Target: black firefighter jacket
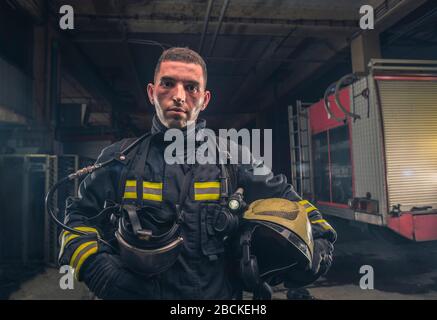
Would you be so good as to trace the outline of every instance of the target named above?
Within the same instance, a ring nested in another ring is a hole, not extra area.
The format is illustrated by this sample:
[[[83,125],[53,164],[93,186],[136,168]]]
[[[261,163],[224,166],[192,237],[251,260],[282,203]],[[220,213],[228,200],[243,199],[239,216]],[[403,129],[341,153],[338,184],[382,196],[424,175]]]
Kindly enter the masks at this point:
[[[91,222],[87,219],[98,214],[104,206],[105,201],[120,201],[120,195],[129,199],[129,187],[142,181],[144,187],[143,198],[139,201],[145,205],[159,207],[167,216],[163,219],[174,219],[174,204],[179,202],[183,181],[188,174],[191,180],[188,194],[182,202],[183,222],[181,227],[184,240],[182,252],[177,261],[170,269],[149,280],[154,282],[155,299],[231,299],[235,292],[235,273],[228,270],[223,243],[211,236],[205,223],[205,216],[211,203],[217,202],[219,194],[219,166],[212,164],[178,164],[168,165],[164,159],[164,149],[169,144],[162,139],[166,129],[155,116],[151,130],[152,138],[142,174],[138,182],[134,172],[124,172],[126,165],[120,163],[103,168],[88,175],[80,185],[78,198],[68,198],[65,221],[68,226],[84,231],[97,232],[105,239],[114,244],[114,228],[108,221]],[[237,165],[236,176],[238,186],[244,188],[245,201],[249,204],[258,199],[277,197],[298,201],[306,207],[312,226],[314,238],[323,237],[334,243],[336,236],[335,232],[313,205],[299,197],[284,175],[254,175],[253,165]],[[74,235],[64,231],[61,235],[60,265],[68,264],[75,269],[75,275],[81,280],[81,268],[90,257],[101,252],[111,252],[107,247],[84,236]],[[112,158],[129,144],[123,140],[109,146],[102,151],[97,162],[102,162]],[[196,125],[196,130],[205,128],[205,121],[199,120]],[[205,195],[201,190],[206,186],[210,191]],[[121,178],[121,174],[126,174],[124,186]]]

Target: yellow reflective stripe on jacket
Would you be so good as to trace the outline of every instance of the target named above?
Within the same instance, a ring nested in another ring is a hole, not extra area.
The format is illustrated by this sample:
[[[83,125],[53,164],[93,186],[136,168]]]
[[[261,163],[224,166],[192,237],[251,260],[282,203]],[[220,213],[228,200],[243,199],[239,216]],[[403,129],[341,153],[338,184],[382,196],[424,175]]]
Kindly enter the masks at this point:
[[[135,180],[126,180],[125,186],[130,187],[136,187],[137,183],[137,181]]]
[[[74,234],[70,234],[68,235],[64,236],[63,240],[65,240],[64,244],[66,245],[67,243],[76,238],[80,237],[80,235]]]
[[[220,195],[218,194],[195,194],[195,199],[196,201],[211,200],[218,200],[220,199]]]
[[[69,235],[64,235],[63,234],[60,248],[59,257],[61,257],[63,255],[64,249],[67,244],[72,240],[81,236],[75,234],[71,234]]]
[[[163,186],[163,183],[161,182],[148,182],[144,181],[143,184],[143,188],[158,189],[162,190]]]
[[[63,231],[62,236],[62,243],[65,245],[70,241],[77,237],[81,236],[79,235],[74,234],[70,235],[72,233],[69,231]],[[75,227],[72,229],[84,232],[93,233],[95,233],[99,235],[99,233],[96,228],[84,226],[78,226],[80,227]]]
[[[314,206],[310,205],[309,207],[305,208],[307,213],[309,213],[318,209]]]
[[[148,182],[144,181],[143,184],[143,199],[146,200],[158,201],[162,201],[162,195],[163,183],[161,182]]]
[[[125,192],[123,196],[124,199],[136,199],[137,197],[137,193],[135,192]]]
[[[307,200],[303,200],[298,202],[300,205],[304,206],[305,209],[307,213],[309,213],[318,209],[308,201]]]
[[[331,225],[324,219],[320,219],[320,220],[311,221],[312,224],[320,224],[325,230],[329,230],[333,229]]]
[[[74,239],[79,237],[82,235],[73,234],[69,231],[64,231],[61,235],[61,242],[59,256],[60,257],[62,256],[65,248],[68,243]],[[79,231],[91,233],[95,233],[99,235],[98,230],[92,227],[82,226],[78,226],[80,227],[76,227],[72,228]]]
[[[209,200],[219,200],[220,198],[220,182],[216,181],[213,181],[209,182],[195,182],[194,185],[194,190],[195,192],[194,197],[196,201]]]
[[[97,229],[92,227],[84,226],[81,226],[77,227],[73,227],[74,231],[75,230],[86,232],[90,232],[99,234]],[[64,231],[63,233],[63,237],[65,237],[72,232],[68,231]]]
[[[76,267],[74,268],[75,272],[75,275],[77,279],[79,278],[80,270],[85,261],[92,255],[97,253],[98,249],[98,246],[96,242],[95,246],[91,246],[88,248],[84,250],[84,254],[79,258]]]
[[[214,181],[210,182],[195,182],[194,185],[195,189],[215,188],[220,188],[220,182],[218,181]]]
[[[124,193],[123,198],[126,199],[137,199],[137,189],[136,191],[137,181],[135,180],[126,180]]]
[[[146,200],[158,201],[162,201],[162,194],[160,195],[156,195],[148,193],[143,193],[143,199]]]
[[[80,245],[74,252],[71,259],[70,260],[70,266],[74,269],[75,277],[78,278],[79,272],[81,267],[87,258],[91,255],[96,253],[98,249],[98,246],[97,241],[89,241]]]
[[[304,206],[309,203],[307,200],[302,200],[298,202],[299,204]]]

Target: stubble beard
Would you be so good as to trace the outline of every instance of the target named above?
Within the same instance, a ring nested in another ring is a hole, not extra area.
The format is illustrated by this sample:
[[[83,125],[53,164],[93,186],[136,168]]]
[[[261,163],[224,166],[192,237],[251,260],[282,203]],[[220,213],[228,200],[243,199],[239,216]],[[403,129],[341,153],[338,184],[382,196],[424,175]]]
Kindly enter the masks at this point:
[[[201,108],[203,104],[203,99],[200,99],[195,108],[191,110],[191,113],[187,112],[185,117],[175,116],[177,117],[166,117],[165,112],[162,108],[156,97],[154,97],[154,104],[156,113],[158,117],[162,124],[168,128],[174,128],[181,129],[186,127],[188,123],[191,123],[196,121],[200,112]]]

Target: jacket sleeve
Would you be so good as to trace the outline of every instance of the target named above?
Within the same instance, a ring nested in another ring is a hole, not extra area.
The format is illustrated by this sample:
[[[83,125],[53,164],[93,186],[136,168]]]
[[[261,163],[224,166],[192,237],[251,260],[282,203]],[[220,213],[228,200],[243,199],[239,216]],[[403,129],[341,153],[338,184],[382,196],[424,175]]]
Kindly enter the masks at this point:
[[[297,201],[305,207],[307,213],[312,226],[313,235],[313,239],[324,238],[333,243],[336,241],[337,236],[336,232],[333,228],[322,216],[319,210],[308,201],[301,198],[296,192],[291,184],[287,183],[287,177],[284,174],[274,175],[272,171],[259,160],[254,159],[251,155],[252,164],[242,164],[238,165],[237,175],[238,185],[244,189],[244,196],[247,203],[249,204],[255,200],[269,198],[284,198],[293,201]],[[263,170],[257,170],[262,168]]]
[[[66,202],[65,220],[64,221],[66,225],[74,229],[98,235],[103,238],[103,225],[95,220],[88,219],[95,216],[103,209],[105,200],[116,200],[117,180],[117,168],[114,166],[109,166],[104,168],[98,169],[94,172],[87,175],[80,185],[78,192],[78,197],[69,197]],[[110,251],[109,247],[103,245],[97,242],[93,236],[78,235],[70,233],[69,231],[63,231],[60,235],[59,265],[68,265],[74,269],[75,278],[81,280],[79,276],[81,268],[88,259],[99,252],[106,252]],[[99,163],[111,159],[120,148],[120,141],[104,149],[95,163]]]

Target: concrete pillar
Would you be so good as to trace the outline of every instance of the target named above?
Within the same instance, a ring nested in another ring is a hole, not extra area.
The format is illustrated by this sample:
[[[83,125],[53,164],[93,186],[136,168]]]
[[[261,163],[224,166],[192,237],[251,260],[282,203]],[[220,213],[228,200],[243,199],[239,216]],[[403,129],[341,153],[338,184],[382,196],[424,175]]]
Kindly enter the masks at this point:
[[[32,108],[33,120],[30,126],[34,132],[38,132],[39,136],[44,137],[40,146],[40,152],[48,153],[52,153],[55,148],[55,131],[54,110],[57,106],[59,83],[59,59],[53,59],[57,57],[57,50],[53,50],[53,44],[56,34],[47,22],[42,25],[35,25],[33,33],[33,95]]]
[[[379,33],[375,31],[371,31],[362,33],[353,39],[352,38],[351,46],[352,68],[354,73],[367,73],[368,68],[368,64],[371,59],[377,59],[382,57],[381,53],[379,37]]]
[[[47,126],[49,123],[49,106],[48,106],[46,93],[47,87],[47,81],[48,77],[46,76],[47,64],[46,53],[47,55],[47,43],[46,26],[35,26],[34,29],[33,56],[33,104],[32,108],[36,126]]]

